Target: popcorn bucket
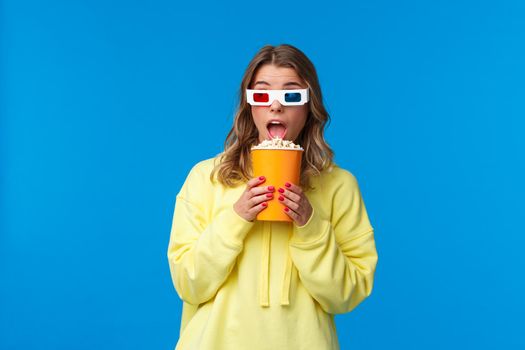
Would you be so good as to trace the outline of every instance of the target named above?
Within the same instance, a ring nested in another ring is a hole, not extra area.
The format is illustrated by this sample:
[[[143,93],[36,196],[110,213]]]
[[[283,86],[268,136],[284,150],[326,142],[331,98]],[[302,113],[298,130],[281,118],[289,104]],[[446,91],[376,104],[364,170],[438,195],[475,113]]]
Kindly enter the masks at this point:
[[[285,183],[290,182],[298,185],[300,180],[300,174],[302,155],[303,149],[251,149],[252,168],[254,176],[259,176],[263,175],[267,180],[258,186],[269,186],[271,185],[275,187],[274,198],[267,201],[268,206],[257,215],[256,219],[263,221],[284,221],[291,222],[293,221],[284,210],[285,206],[282,202],[278,200],[280,193],[277,191],[279,187],[286,189]]]

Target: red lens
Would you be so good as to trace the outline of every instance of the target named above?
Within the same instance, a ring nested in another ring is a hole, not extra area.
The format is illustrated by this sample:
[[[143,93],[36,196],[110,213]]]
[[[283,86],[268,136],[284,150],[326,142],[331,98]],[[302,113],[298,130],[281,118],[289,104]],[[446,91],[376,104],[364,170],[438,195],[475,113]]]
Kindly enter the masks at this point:
[[[253,98],[254,102],[268,102],[269,100],[269,94],[267,93],[254,93]]]

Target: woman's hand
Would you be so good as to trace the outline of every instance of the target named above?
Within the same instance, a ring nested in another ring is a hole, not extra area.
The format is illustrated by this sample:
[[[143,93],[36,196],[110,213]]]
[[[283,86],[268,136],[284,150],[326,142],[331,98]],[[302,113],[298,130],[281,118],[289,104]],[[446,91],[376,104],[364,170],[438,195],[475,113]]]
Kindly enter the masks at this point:
[[[247,221],[252,221],[256,218],[257,214],[266,208],[268,204],[265,202],[272,199],[275,188],[272,186],[257,186],[265,181],[264,175],[259,177],[250,179],[247,184],[246,189],[242,194],[238,201],[233,206],[236,213]]]
[[[300,187],[294,184],[287,182],[285,185],[286,189],[280,188],[278,190],[281,195],[278,197],[279,201],[285,205],[284,211],[293,219],[297,226],[304,226],[308,221],[312,214],[313,209],[308,199],[305,195]]]

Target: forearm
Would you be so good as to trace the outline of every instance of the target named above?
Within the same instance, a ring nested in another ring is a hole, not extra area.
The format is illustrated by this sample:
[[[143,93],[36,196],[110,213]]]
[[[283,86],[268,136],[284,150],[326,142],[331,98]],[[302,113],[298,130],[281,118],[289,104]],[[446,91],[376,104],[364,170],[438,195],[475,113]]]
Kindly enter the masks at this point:
[[[169,267],[174,285],[180,297],[185,301],[191,304],[200,304],[212,298],[217,292],[220,287],[228,277],[235,265],[236,259],[243,248],[243,240],[253,224],[239,217],[232,208],[228,208],[221,212],[200,232],[196,232],[195,225],[188,225],[187,218],[193,210],[199,210],[183,200],[178,200],[175,211],[170,243],[168,250]]]
[[[363,300],[371,294],[375,269],[377,261],[377,255],[372,227],[350,237],[339,244],[336,240],[336,235],[330,221],[320,218],[314,210],[313,216],[305,226],[294,228],[294,234],[290,244],[291,257],[298,270],[301,281],[312,296],[326,312],[335,314],[349,312]]]

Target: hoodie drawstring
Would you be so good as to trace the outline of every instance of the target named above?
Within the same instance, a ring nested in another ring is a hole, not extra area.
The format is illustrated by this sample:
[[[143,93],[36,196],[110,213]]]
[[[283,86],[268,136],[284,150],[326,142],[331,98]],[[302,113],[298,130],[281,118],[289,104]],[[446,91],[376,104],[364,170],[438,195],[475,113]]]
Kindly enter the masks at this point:
[[[269,307],[269,279],[270,261],[271,239],[271,222],[263,221],[263,228],[262,250],[261,259],[260,284],[260,303],[261,307]],[[282,285],[280,305],[290,305],[289,297],[291,286],[291,277],[293,265],[289,251],[287,246],[286,251],[286,265]]]
[[[263,221],[263,229],[262,252],[261,264],[260,283],[260,305],[263,307],[269,307],[269,273],[270,243],[270,223],[267,221]]]
[[[289,305],[289,294],[291,286],[291,282],[292,262],[291,257],[287,248],[287,261],[283,281],[281,296],[281,305]]]

